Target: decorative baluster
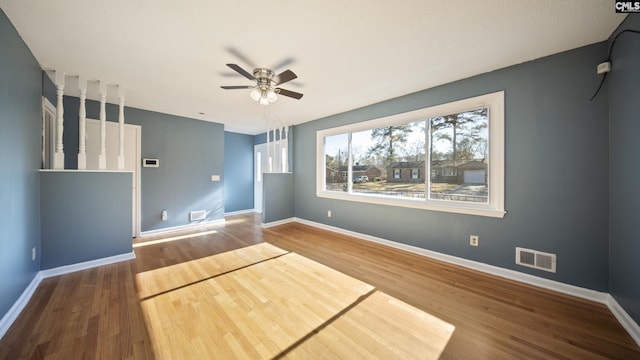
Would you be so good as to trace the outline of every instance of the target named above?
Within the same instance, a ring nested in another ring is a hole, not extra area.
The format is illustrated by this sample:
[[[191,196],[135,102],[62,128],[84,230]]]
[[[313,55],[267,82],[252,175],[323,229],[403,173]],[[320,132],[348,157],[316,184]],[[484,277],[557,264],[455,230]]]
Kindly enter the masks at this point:
[[[99,165],[98,164],[99,170],[104,170],[107,168],[106,149],[106,106],[107,88],[107,84],[101,81],[99,82],[100,96],[100,142]]]
[[[79,141],[78,164],[78,169],[82,170],[86,169],[86,103],[87,83],[87,79],[81,76],[80,75],[78,84],[80,95],[79,118]]]
[[[277,171],[277,144],[276,140],[277,140],[276,132],[276,128],[274,127],[273,131],[272,129],[273,135],[273,165],[271,169],[271,172],[273,172],[274,167]]]
[[[63,123],[64,119],[64,112],[63,99],[65,83],[65,74],[59,70],[55,70],[55,81],[57,98],[56,117],[57,120],[56,125],[56,149],[54,154],[53,169],[64,169],[64,158],[63,135],[64,127]]]
[[[285,138],[287,142],[286,149],[284,153],[282,154],[286,157],[285,158],[284,172],[289,172],[289,159],[288,157],[289,149],[288,147],[290,143],[289,140],[289,126],[286,126],[285,129]]]
[[[284,128],[282,127],[283,128],[278,128],[280,141],[279,144],[279,168],[278,166],[279,172],[283,173],[284,171],[284,166],[283,147],[283,138]]]
[[[266,141],[267,147],[266,145],[267,157],[267,167],[266,172],[271,172],[271,166],[270,147],[270,134],[269,125],[267,121],[267,131],[266,135],[267,143]]]
[[[124,126],[124,104],[125,100],[124,89],[121,84],[119,87],[119,144],[118,167],[119,170],[125,170],[125,159],[124,146],[125,138],[124,140],[125,135]]]

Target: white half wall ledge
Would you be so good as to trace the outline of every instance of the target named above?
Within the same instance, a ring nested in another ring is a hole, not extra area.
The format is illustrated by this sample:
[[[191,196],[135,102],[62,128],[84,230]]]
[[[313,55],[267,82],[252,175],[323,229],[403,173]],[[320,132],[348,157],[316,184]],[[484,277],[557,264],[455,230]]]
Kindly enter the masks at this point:
[[[304,219],[294,217],[288,219],[262,224],[263,229],[292,222],[296,222],[360,239],[380,244],[426,257],[512,280],[526,284],[606,305],[618,321],[640,347],[640,327],[616,300],[610,294],[563,283],[520,272],[437,252],[376,237]]]
[[[74,264],[38,271],[30,283],[6,314],[0,320],[0,339],[2,339],[11,326],[26,306],[37,289],[42,280],[50,277],[67,274],[78,271],[125,261],[132,260],[136,258],[135,254],[132,250],[132,252]]]

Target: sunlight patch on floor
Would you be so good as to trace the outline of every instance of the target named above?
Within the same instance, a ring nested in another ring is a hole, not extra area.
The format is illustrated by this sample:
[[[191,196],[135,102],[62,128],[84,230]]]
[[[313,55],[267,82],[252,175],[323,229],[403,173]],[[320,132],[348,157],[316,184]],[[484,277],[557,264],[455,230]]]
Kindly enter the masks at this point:
[[[191,238],[217,233],[217,230],[211,230],[209,231],[201,232],[189,234],[182,235],[154,240],[143,241],[133,244],[133,248],[137,248],[152,245],[169,242],[181,240]]]
[[[208,358],[215,356],[226,358],[312,358],[320,353],[333,358],[376,358],[437,359],[443,352],[455,329],[452,325],[377,290],[373,286],[294,253],[287,252],[265,242],[233,251],[137,274],[136,279],[146,324],[156,354],[161,358]]]
[[[138,298],[143,299],[177,289],[236,270],[289,253],[268,243],[262,243],[237,250],[222,253],[139,273],[135,275],[136,287],[138,291]]]

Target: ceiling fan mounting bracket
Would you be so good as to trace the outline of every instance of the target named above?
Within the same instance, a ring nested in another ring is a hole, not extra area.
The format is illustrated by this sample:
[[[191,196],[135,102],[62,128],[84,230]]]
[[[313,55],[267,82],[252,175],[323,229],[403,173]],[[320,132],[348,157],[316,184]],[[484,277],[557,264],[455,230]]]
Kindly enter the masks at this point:
[[[265,68],[257,68],[253,70],[253,75],[257,82],[257,87],[261,89],[261,90],[265,90],[276,84],[273,79],[275,75],[273,71]]]

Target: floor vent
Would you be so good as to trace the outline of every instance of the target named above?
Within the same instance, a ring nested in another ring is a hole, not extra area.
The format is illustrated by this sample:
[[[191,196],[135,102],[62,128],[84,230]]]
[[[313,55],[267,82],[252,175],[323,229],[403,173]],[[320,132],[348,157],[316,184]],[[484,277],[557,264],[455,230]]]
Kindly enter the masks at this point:
[[[190,221],[198,221],[205,220],[206,218],[206,211],[204,210],[200,210],[198,211],[194,211],[190,212],[189,217]]]
[[[546,253],[534,250],[516,247],[516,264],[534,268],[555,273],[556,271],[556,255],[554,254]]]

